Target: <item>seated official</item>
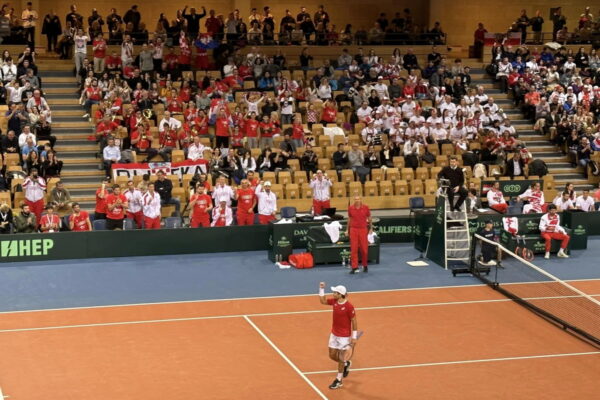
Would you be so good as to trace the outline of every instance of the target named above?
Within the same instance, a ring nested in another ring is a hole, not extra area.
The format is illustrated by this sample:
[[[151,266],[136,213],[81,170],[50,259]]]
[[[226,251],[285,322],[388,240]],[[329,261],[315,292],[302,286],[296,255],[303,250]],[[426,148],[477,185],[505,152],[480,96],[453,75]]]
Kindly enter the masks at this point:
[[[506,160],[505,171],[505,176],[509,176],[512,180],[516,176],[521,176],[528,177],[528,167],[522,158],[520,153],[521,152],[517,151],[513,153],[513,158]]]
[[[461,207],[467,196],[467,191],[464,185],[464,174],[462,170],[458,165],[458,161],[457,157],[453,155],[454,156],[450,156],[450,165],[443,168],[438,175],[438,179],[445,179],[449,181],[449,186],[447,190],[447,195],[450,208],[451,211],[461,211]],[[454,198],[455,194],[458,194],[458,199],[454,205]]]

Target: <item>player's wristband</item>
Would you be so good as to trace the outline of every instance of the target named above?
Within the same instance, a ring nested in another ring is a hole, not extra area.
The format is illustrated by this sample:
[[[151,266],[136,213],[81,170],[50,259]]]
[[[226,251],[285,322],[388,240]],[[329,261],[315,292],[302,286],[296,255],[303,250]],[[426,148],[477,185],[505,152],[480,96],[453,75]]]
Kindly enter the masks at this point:
[[[355,330],[353,331],[352,332],[352,339],[356,340],[358,336],[358,332]]]
[[[319,296],[325,296],[325,292],[324,288],[319,288]]]

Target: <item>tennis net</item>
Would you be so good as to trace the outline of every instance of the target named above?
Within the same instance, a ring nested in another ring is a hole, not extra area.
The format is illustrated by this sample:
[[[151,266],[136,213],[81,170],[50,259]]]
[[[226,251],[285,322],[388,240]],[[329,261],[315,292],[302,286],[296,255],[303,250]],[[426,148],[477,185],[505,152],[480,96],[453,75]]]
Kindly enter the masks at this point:
[[[600,301],[569,283],[561,280],[522,257],[531,258],[516,248],[514,253],[500,244],[475,234],[472,245],[471,262],[471,272],[478,278],[499,292],[532,311],[600,348]]]

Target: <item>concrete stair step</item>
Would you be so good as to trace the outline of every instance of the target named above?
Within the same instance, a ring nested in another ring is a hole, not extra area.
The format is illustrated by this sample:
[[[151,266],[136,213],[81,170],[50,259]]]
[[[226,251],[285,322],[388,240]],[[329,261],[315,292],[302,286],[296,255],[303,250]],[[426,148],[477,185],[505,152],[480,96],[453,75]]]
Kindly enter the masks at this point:
[[[72,145],[60,143],[56,142],[58,143],[55,146],[55,150],[58,152],[94,152],[98,151],[98,145],[93,143],[88,145]]]
[[[558,174],[553,174],[555,182],[560,181],[581,181],[586,182],[588,181],[584,178],[583,173],[571,172],[572,173]]]
[[[47,99],[74,99],[78,101],[80,96],[76,91],[74,88],[70,88],[66,89],[49,89],[50,91],[47,96]]]
[[[58,122],[62,121],[63,117],[76,117],[84,121],[86,120],[82,117],[85,112],[81,107],[73,107],[69,109],[52,109],[53,120]]]
[[[45,88],[47,85],[56,84],[61,83],[59,84],[64,84],[68,83],[75,87],[77,86],[76,78],[73,76],[66,77],[58,76],[43,76],[43,83]]]
[[[73,195],[71,196],[73,201],[76,201],[80,203],[80,204],[83,202],[90,203],[95,202],[95,194],[93,195],[85,195],[77,196]]]
[[[86,177],[90,181],[96,180],[99,182],[98,178],[100,178],[105,175],[104,171],[101,171],[96,168],[95,170],[66,170],[61,172],[61,177]]]
[[[89,123],[85,123],[88,125],[79,127],[78,126],[64,127],[55,127],[53,123],[53,128],[52,130],[53,134],[85,134],[83,133],[89,134],[94,132],[95,128]]]
[[[38,66],[38,70],[41,76],[44,76],[46,72],[67,71],[72,71],[75,66],[73,62],[69,60],[63,60],[68,62],[66,63],[55,63],[43,62],[39,64],[35,64]],[[63,61],[62,59],[58,61]]]
[[[67,175],[61,174],[61,180],[63,180],[67,186],[67,188],[75,187],[90,188],[92,187],[99,188],[101,183],[102,176],[88,175]]]
[[[524,138],[524,136],[520,136],[519,139],[525,142],[526,142],[528,148],[532,146],[545,146],[549,145],[550,142],[549,142],[545,140],[540,140],[537,138],[530,140]]]
[[[62,141],[73,141],[80,140],[92,143],[87,140],[88,134],[84,133],[62,133],[61,134],[57,134],[53,135],[56,136],[57,140]]]
[[[88,182],[81,183],[74,181],[75,182],[70,182],[68,187],[70,191],[75,190],[86,190],[95,192],[100,186],[100,183],[95,182],[91,182],[87,183]],[[64,180],[68,178],[60,178]]]
[[[82,107],[79,103],[79,98],[74,96],[75,95],[71,95],[68,97],[55,97],[57,96],[50,97],[46,99],[49,105],[51,106],[62,105],[77,106],[81,109],[83,108]],[[50,108],[53,109],[53,107]]]
[[[47,97],[52,98],[56,97],[58,95],[63,95],[67,94],[71,96],[75,96],[79,97],[79,94],[77,92],[77,88],[72,85],[63,86],[57,87],[47,87],[50,85],[44,85],[44,93],[45,93]]]
[[[78,101],[76,104],[56,104],[52,105],[52,110],[53,114],[57,112],[58,111],[74,111],[72,112],[78,111],[79,115],[83,115],[85,112],[83,106],[81,106]]]
[[[556,149],[553,145],[549,145],[547,144],[546,146],[540,145],[532,145],[529,143],[527,143],[527,147],[530,152],[534,154],[541,153],[547,153],[551,152],[556,151]]]
[[[44,91],[50,90],[50,94],[53,93],[53,90],[58,89],[63,89],[65,88],[74,90],[74,91],[78,89],[78,87],[77,83],[75,79],[73,79],[66,82],[46,82],[45,79],[43,83],[44,85]]]
[[[84,158],[88,160],[88,162],[99,161],[96,157],[97,151],[61,151],[59,155],[60,157],[65,163],[72,159],[82,159]]]
[[[40,71],[40,75],[41,77],[42,75],[43,79],[51,78],[66,78],[75,79],[75,73],[72,68],[71,70],[59,71],[51,71],[47,70],[43,71]]]
[[[86,120],[80,117],[78,121],[53,122],[52,125],[53,128],[90,128],[90,123]]]
[[[92,162],[88,159],[86,163],[76,164],[71,163],[69,162],[65,162],[63,166],[63,171],[93,171],[98,170],[99,166],[99,159],[98,162]]]
[[[75,79],[74,71],[72,67],[70,70],[45,70],[39,71],[41,77],[42,75],[43,79],[51,78],[68,78]]]
[[[82,166],[90,165],[94,164],[97,167],[99,163],[99,159],[97,159],[94,157],[71,157],[67,158],[62,158],[63,161],[65,166],[67,165],[74,166]]]
[[[87,197],[94,196],[95,198],[96,187],[84,188],[80,188],[71,187],[69,190],[72,197],[74,196],[81,197]]]
[[[79,111],[79,114],[75,111],[71,111],[69,112],[73,115],[61,115],[56,117],[58,118],[53,118],[53,125],[57,123],[62,123],[77,122],[85,124],[89,126],[90,124],[88,118],[83,118],[83,112],[86,112],[84,111]],[[53,112],[53,116],[55,115]]]

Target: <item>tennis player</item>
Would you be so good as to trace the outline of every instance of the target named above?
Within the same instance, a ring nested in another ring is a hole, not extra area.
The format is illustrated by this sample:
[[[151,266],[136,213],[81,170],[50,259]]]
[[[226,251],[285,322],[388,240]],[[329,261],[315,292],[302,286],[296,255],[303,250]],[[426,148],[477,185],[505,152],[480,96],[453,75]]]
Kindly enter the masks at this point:
[[[329,358],[338,363],[338,372],[336,378],[329,387],[331,389],[337,389],[343,387],[342,379],[348,376],[351,361],[344,361],[343,354],[350,346],[354,346],[358,338],[357,321],[354,306],[346,299],[347,291],[345,287],[340,285],[331,288],[333,294],[333,298],[327,298],[325,295],[325,283],[321,282],[319,288],[319,295],[321,304],[333,306],[333,321],[332,328],[329,340]]]

